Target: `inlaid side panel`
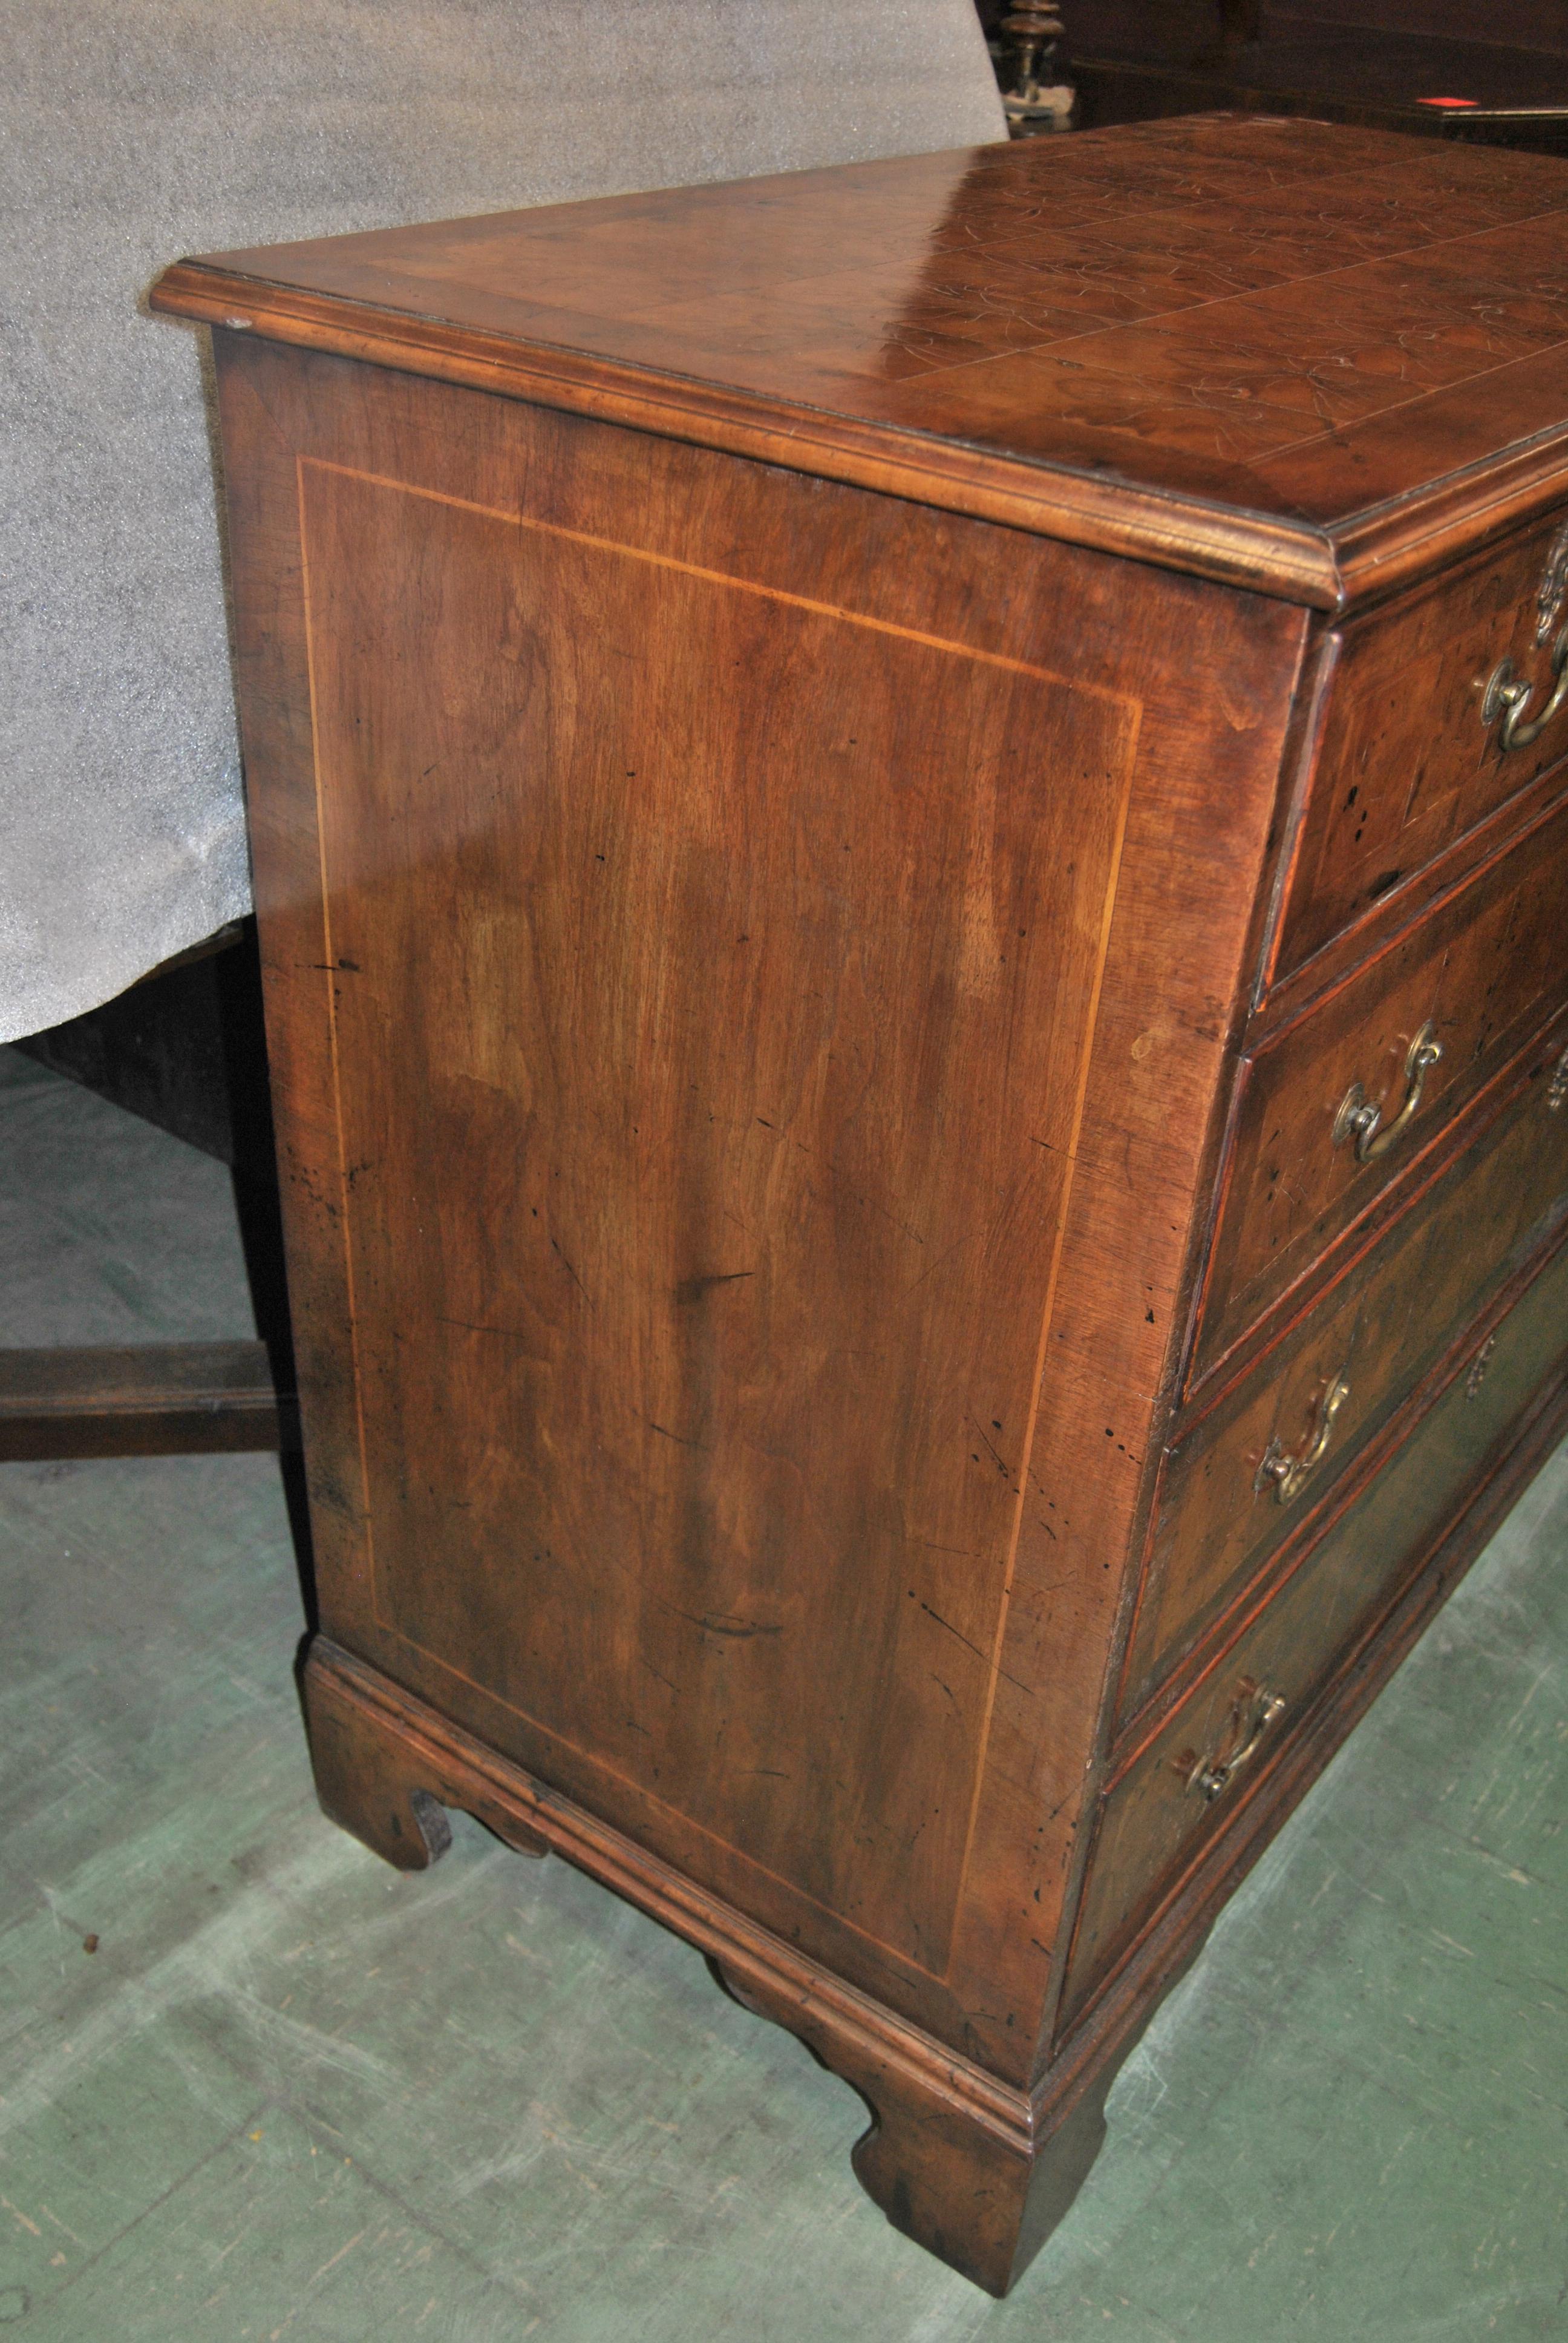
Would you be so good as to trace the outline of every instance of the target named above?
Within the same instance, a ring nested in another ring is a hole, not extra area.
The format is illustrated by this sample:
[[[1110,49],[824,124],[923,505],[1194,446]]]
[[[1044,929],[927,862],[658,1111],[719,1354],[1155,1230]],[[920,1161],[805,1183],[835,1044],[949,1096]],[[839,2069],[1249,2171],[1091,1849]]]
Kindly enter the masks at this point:
[[[940,1974],[947,1956],[1018,1513],[1014,1454],[1026,1435],[1113,895],[1136,711],[1042,669],[592,537],[309,460],[299,470],[322,858],[336,985],[338,1100],[375,1604],[381,1625],[567,1747],[588,1754],[912,1962]]]
[[[1111,1637],[1135,1548],[1151,1417],[1174,1374],[1227,1049],[1244,1015],[1256,887],[1306,622],[1301,610],[828,482],[399,374],[218,335],[250,819],[323,1629],[334,1641],[683,1874],[1000,2077],[1029,2079],[1060,1962]],[[661,1523],[693,1521],[712,1555],[740,1524],[746,1572],[778,1565],[784,1607],[763,1610],[755,1574],[724,1588],[595,1545],[582,1569],[593,1603],[571,1631],[537,1603],[532,1557],[495,1481],[518,1423],[599,1432],[575,1380],[609,1320],[614,1379],[656,1424],[563,1458],[530,1452],[575,1519],[608,1521],[655,1447]],[[524,1320],[440,1301],[424,1391],[384,1363],[424,1338],[380,1282],[407,1273],[429,1321],[426,1243],[487,1302],[507,1216],[535,1229],[517,1159],[552,1131],[624,1182],[620,1083],[654,1083],[668,1136],[612,1205],[665,1231],[657,1262],[593,1234],[602,1178],[552,1232],[596,1305],[548,1258],[533,1369],[478,1362]],[[484,1453],[495,1543],[467,1613],[462,1504],[444,1521],[427,1490],[437,1408],[451,1438]],[[721,1221],[764,1185],[775,1255],[687,1245],[668,1182],[686,1149]],[[739,1413],[722,1416],[727,1512],[711,1498],[720,1454],[668,1441],[692,1423],[664,1412],[699,1327]],[[530,1710],[484,1637],[510,1582],[518,1594],[511,1647],[554,1677]],[[777,1329],[813,1375],[809,1431],[756,1368]],[[892,1387],[924,1416],[929,1470],[891,1495]],[[749,1153],[781,1119],[759,1090],[793,1097],[794,1137],[818,1146],[829,1183],[782,1150],[766,1178]],[[680,1118],[664,1051],[697,1051],[716,1122]],[[494,1059],[540,1010],[553,1002],[515,1098],[494,1082]],[[576,855],[596,880],[552,888],[577,921],[539,932],[536,887]],[[602,1289],[617,1260],[663,1298],[659,1322]],[[813,1791],[749,1748],[775,1730],[809,1755]],[[661,965],[616,952],[610,903],[640,920]],[[472,739],[481,785],[441,803],[457,738]],[[665,1685],[632,1658],[643,1627],[689,1640],[689,1666],[645,1646]],[[409,1637],[446,1616],[477,1678]],[[652,653],[693,679],[684,697],[649,693]],[[548,732],[579,761],[545,767],[520,753]],[[609,1063],[626,1033],[657,1051],[622,1076]],[[474,1026],[500,968],[505,1031]],[[431,1541],[387,1546],[405,1503]],[[734,938],[767,988],[750,1010]],[[467,1230],[448,1208],[465,1189],[479,1202]],[[790,1074],[809,1041],[819,1074]]]

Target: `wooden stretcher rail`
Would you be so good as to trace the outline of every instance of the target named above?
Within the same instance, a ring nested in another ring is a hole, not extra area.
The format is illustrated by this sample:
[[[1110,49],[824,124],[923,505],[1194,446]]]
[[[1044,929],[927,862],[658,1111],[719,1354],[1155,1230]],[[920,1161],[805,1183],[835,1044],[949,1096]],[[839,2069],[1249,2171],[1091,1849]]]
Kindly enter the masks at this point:
[[[258,1340],[0,1350],[0,1462],[116,1456],[276,1450],[297,1445],[297,1414],[292,1395],[278,1397],[265,1347]]]

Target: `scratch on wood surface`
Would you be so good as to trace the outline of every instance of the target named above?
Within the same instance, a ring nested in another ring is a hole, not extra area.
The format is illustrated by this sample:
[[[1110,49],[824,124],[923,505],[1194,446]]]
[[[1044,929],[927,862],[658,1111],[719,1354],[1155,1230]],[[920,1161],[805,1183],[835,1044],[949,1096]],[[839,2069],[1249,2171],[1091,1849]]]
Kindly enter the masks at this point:
[[[641,1419],[655,1433],[678,1444],[706,1453],[708,1444],[695,1438],[680,1434],[644,1415]]]
[[[548,1242],[572,1280],[583,1295],[591,1310],[594,1306],[593,1299],[571,1261],[557,1240],[551,1235]]]
[[[990,1670],[994,1666],[988,1654],[921,1599],[918,1598],[920,1610],[957,1640]],[[1034,1687],[1000,1667],[993,1668],[997,1676],[1034,1698],[1039,1696]]]
[[[694,1614],[672,1605],[665,1604],[678,1615],[710,1634],[742,1640],[759,1636],[770,1636],[782,1633],[782,1624],[749,1620],[739,1615],[716,1613]]]

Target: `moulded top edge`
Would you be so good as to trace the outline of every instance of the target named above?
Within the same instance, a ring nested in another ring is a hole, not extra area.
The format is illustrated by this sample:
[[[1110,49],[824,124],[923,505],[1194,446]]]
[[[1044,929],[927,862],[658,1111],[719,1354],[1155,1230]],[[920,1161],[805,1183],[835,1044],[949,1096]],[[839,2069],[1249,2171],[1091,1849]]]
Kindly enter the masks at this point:
[[[159,281],[155,307],[725,447],[1331,609],[1380,595],[1560,497],[1568,487],[1568,294],[1557,283],[1568,205],[1568,162],[1300,121],[1201,117],[338,236],[179,263]]]

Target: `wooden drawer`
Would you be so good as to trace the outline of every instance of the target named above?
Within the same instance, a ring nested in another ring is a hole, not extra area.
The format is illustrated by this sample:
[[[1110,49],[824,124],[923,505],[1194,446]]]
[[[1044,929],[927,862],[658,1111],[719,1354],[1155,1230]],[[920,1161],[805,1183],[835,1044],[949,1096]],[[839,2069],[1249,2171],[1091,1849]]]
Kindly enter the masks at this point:
[[[1527,1057],[1525,1078],[1491,1126],[1346,1274],[1302,1326],[1272,1349],[1172,1447],[1161,1476],[1153,1535],[1123,1681],[1121,1713],[1131,1715],[1329,1491],[1367,1440],[1503,1281],[1543,1242],[1545,1222],[1568,1202],[1568,1105],[1562,1101],[1563,1019]],[[1289,1460],[1304,1458],[1325,1430],[1322,1456],[1310,1472],[1286,1478]],[[1325,1425],[1329,1395],[1348,1385]]]
[[[1365,1213],[1441,1133],[1445,1124],[1568,992],[1568,805],[1523,836],[1488,869],[1243,1060],[1220,1215],[1207,1274],[1191,1376],[1199,1378]],[[1343,1118],[1353,1094],[1379,1117],[1360,1142]],[[1442,1055],[1424,1066],[1412,1062],[1422,1037],[1430,1033]]]
[[[1351,1650],[1382,1614],[1495,1451],[1501,1456],[1522,1411],[1568,1352],[1568,1248],[1560,1248],[1487,1339],[1473,1348],[1412,1434],[1349,1506],[1154,1734],[1123,1758],[1104,1795],[1065,1985],[1062,2023],[1068,2023],[1186,1873],[1210,1851],[1233,1814],[1266,1780],[1269,1769]]]
[[[1436,857],[1568,751],[1568,709],[1561,713],[1533,746],[1503,751],[1499,723],[1483,724],[1482,706],[1487,682],[1504,656],[1537,687],[1528,712],[1538,713],[1551,683],[1551,650],[1565,612],[1553,604],[1561,514],[1479,561],[1342,629],[1329,649],[1332,667],[1303,813],[1292,851],[1269,979],[1278,981],[1378,904],[1413,883]]]

